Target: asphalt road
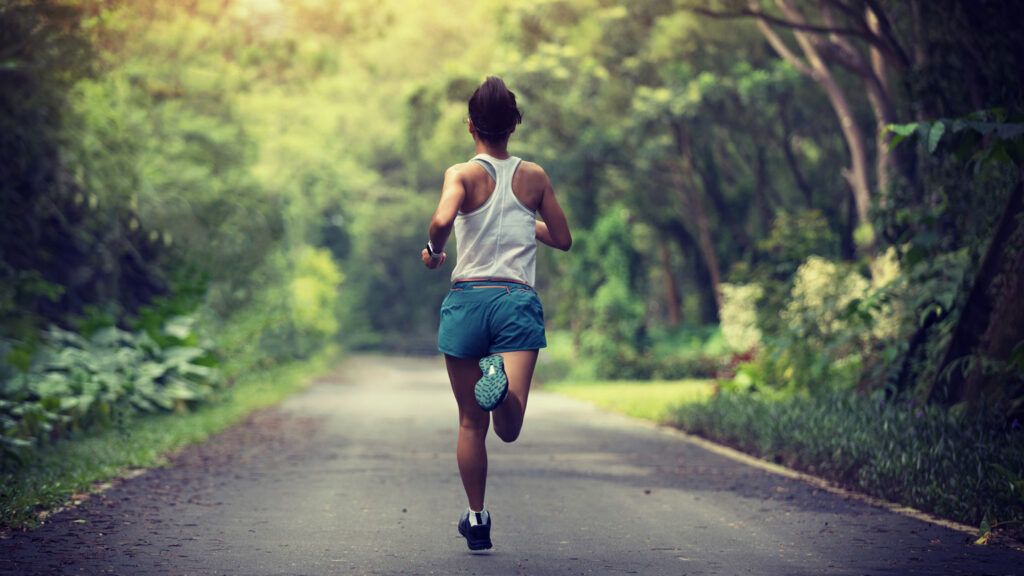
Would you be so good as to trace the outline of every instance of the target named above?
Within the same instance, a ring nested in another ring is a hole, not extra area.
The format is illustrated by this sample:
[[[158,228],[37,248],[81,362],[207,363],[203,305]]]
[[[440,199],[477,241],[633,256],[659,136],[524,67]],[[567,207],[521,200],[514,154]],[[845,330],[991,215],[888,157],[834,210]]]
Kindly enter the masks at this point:
[[[57,515],[40,529],[0,541],[0,574],[292,574],[632,574],[707,575],[1024,574],[1024,554],[1007,548],[969,546],[963,534],[879,509],[741,464],[651,427],[540,391],[531,396],[523,435],[510,446],[491,436],[488,505],[493,517],[493,552],[470,555],[455,528],[465,503],[454,460],[456,412],[441,360],[356,356],[303,393],[174,458],[172,465],[125,481],[76,508]]]

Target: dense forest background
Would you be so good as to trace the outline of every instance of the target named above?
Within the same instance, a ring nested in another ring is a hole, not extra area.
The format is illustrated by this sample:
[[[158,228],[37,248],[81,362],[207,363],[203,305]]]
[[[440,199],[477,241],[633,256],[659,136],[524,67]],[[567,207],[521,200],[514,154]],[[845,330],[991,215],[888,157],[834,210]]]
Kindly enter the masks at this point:
[[[570,254],[543,252],[537,275],[551,330],[569,333],[576,361],[551,373],[583,372],[605,378],[716,376],[733,395],[877,399],[960,418],[978,414],[1001,472],[980,471],[976,482],[1003,485],[1001,506],[1020,506],[1024,467],[1017,430],[1024,410],[1024,222],[1022,209],[1024,6],[1011,0],[537,1],[275,0],[11,1],[0,6],[0,421],[6,466],[14,466],[45,439],[109,422],[122,412],[179,410],[213,396],[238,373],[310,356],[332,341],[348,347],[432,352],[437,310],[449,279],[418,264],[444,168],[474,154],[464,121],[468,97],[486,74],[502,75],[518,96],[525,118],[509,149],[547,168],[578,240]],[[975,521],[994,511],[974,501],[957,515]]]

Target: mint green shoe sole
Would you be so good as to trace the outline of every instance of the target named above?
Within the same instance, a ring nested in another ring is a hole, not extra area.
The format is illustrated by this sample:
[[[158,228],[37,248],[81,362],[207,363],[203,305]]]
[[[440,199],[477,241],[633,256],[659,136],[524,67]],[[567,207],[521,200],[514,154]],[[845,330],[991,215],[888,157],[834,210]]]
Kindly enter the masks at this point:
[[[475,398],[479,406],[486,411],[492,411],[506,398],[508,390],[508,383],[503,364],[503,358],[499,355],[491,355],[483,358],[478,362],[483,375],[476,384],[474,390]]]

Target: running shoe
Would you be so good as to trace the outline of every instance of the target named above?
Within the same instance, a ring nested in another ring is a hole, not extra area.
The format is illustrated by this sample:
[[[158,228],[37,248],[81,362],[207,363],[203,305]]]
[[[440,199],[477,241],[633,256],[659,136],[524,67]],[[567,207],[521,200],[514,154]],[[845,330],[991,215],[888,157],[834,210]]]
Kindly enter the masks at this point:
[[[474,390],[476,401],[481,408],[486,411],[492,411],[504,400],[508,392],[508,380],[504,369],[502,356],[494,354],[483,358],[478,362],[483,374],[476,384]]]
[[[492,549],[492,543],[490,537],[491,522],[489,513],[477,513],[478,525],[471,525],[469,516],[471,512],[467,509],[462,516],[458,524],[458,531],[466,540],[468,548],[473,551]]]

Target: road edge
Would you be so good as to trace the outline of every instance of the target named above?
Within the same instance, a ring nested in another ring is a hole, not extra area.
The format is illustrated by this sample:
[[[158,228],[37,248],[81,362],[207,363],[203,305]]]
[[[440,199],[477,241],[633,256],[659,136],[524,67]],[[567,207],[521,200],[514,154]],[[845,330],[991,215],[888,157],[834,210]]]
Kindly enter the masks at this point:
[[[52,503],[40,507],[34,512],[35,524],[19,526],[0,525],[0,540],[6,540],[19,533],[31,532],[41,527],[56,515],[78,507],[92,499],[123,483],[140,477],[154,469],[166,466],[171,458],[190,446],[207,442],[213,437],[241,424],[258,412],[273,409],[292,396],[303,391],[336,371],[346,355],[338,349],[328,349],[307,359],[282,364],[272,368],[255,371],[241,376],[257,383],[270,380],[278,382],[278,389],[266,398],[264,402],[255,402],[247,406],[238,406],[239,412],[230,416],[201,438],[185,439],[173,447],[155,452],[151,461],[142,465],[124,465],[85,486],[70,492]],[[228,404],[207,404],[200,408],[206,410],[225,408]],[[142,426],[150,419],[143,415],[138,421]],[[97,435],[112,434],[113,430],[96,431]],[[184,416],[194,415],[198,412],[193,412]]]
[[[670,426],[643,421],[639,422],[644,425],[655,429],[663,434],[673,436],[709,451],[740,463],[780,476],[801,481],[814,487],[848,499],[865,503],[891,512],[963,533],[974,538],[978,537],[978,528],[936,516],[915,508],[845,488],[829,480],[761,459],[733,448]]]
[[[971,537],[972,542],[979,537],[978,528],[934,515],[912,507],[845,488],[832,481],[774,463],[709,439],[689,433],[682,429],[610,410],[585,401],[551,391],[546,391],[562,398],[581,403],[601,412],[623,418],[636,425],[653,430],[663,435],[671,436],[739,463],[779,476],[800,481],[843,498],[860,502],[904,516],[956,531]],[[1007,547],[1024,552],[1024,546],[1006,545]]]

